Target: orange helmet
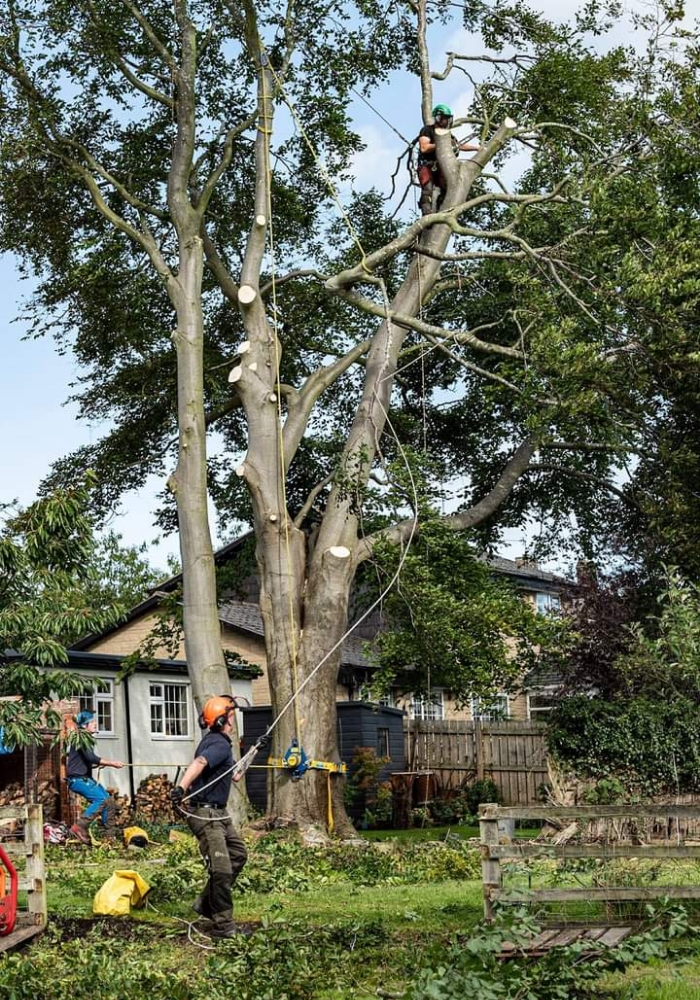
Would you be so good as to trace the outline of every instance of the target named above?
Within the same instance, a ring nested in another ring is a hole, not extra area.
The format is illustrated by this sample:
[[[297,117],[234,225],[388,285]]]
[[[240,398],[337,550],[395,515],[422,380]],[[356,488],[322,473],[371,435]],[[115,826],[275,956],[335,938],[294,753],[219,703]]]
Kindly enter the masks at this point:
[[[202,728],[206,727],[220,729],[227,723],[228,717],[235,709],[235,702],[232,696],[226,695],[212,697],[207,700],[203,707],[200,719],[200,724]]]

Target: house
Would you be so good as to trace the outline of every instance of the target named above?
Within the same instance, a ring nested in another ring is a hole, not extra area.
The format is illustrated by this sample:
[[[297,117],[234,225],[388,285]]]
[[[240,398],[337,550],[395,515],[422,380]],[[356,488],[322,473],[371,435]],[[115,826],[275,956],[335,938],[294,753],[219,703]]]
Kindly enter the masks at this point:
[[[180,584],[179,574],[161,583],[117,625],[97,634],[86,636],[69,650],[70,667],[80,673],[101,678],[92,696],[81,696],[80,706],[96,711],[100,730],[97,750],[107,757],[135,761],[154,770],[166,766],[172,778],[175,768],[189,763],[199,734],[186,671],[184,641],[178,636],[176,650],[159,646],[153,652],[156,670],[141,663],[125,683],[116,682],[125,657],[139,649],[161,620],[164,603]],[[224,600],[219,609],[222,648],[242,660],[230,669],[233,693],[255,706],[270,705],[262,615],[256,601],[258,590],[250,554],[253,537],[251,532],[218,550],[215,556],[219,573],[235,582],[237,597]],[[477,719],[509,718],[521,720],[539,716],[551,707],[551,692],[533,688],[514,695],[501,694],[488,706],[476,700],[459,711],[448,690],[435,688],[430,699],[394,692],[385,701],[385,707],[402,709],[409,717],[424,719]],[[530,562],[500,558],[486,560],[495,573],[508,578],[537,611],[544,614],[558,607],[566,581]],[[373,669],[365,654],[366,644],[379,625],[365,621],[359,635],[353,633],[343,642],[337,689],[338,702],[362,701]],[[123,792],[131,792],[139,783],[138,768],[129,768],[129,774],[113,770],[108,779]]]

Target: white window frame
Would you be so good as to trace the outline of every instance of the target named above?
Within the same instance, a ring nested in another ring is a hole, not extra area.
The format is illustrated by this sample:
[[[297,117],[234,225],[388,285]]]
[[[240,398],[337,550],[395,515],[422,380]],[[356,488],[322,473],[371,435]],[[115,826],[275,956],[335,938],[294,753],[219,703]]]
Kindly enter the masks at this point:
[[[189,742],[192,738],[190,683],[181,681],[172,680],[149,679],[149,723],[151,739],[161,741],[177,741],[184,740]],[[179,734],[170,734],[165,732],[166,724],[166,706],[168,702],[166,698],[166,687],[176,688],[184,692],[184,711],[180,719],[185,724],[186,732]],[[161,706],[163,710],[161,719],[163,732],[154,731],[154,718],[152,710],[155,705]],[[154,688],[160,688],[160,694],[154,694]]]
[[[536,592],[534,596],[535,609],[538,614],[549,614],[558,612],[561,607],[561,600],[559,595],[547,592]]]
[[[548,715],[553,709],[553,705],[546,707],[536,708],[532,709],[531,698],[536,697],[543,697],[553,699],[560,693],[560,689],[552,687],[539,689],[527,693],[527,709],[529,721],[535,720],[539,717]]]
[[[371,685],[364,683],[358,687],[358,701],[367,702],[371,704],[376,704],[382,707],[396,707],[396,701],[394,691],[390,690],[384,693],[378,698],[372,697]]]
[[[78,700],[79,711],[91,711],[98,723],[98,731],[96,735],[100,738],[105,737],[116,736],[115,721],[115,710],[114,681],[108,677],[93,681],[93,691],[78,694],[74,697]],[[110,728],[103,728],[100,719],[100,707],[104,710],[104,706],[109,706],[109,715],[111,722]],[[98,690],[101,686],[105,690]]]
[[[484,705],[484,699],[474,697],[471,701],[471,712],[473,721],[490,722],[498,722],[510,718],[510,698],[506,693],[498,692],[488,704]]]
[[[445,721],[444,690],[436,688],[432,690],[430,698],[423,695],[412,695],[409,712],[411,718],[423,721]]]

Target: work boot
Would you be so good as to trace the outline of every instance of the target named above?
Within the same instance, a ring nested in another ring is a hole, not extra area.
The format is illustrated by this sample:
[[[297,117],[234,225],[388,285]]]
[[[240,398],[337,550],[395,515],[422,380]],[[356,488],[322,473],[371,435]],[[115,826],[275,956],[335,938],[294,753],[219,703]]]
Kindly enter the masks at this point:
[[[104,827],[104,840],[111,844],[116,843],[117,837],[116,819],[117,805],[116,801],[110,796],[106,801],[102,812]]]
[[[212,937],[217,938],[231,938],[236,936],[237,930],[233,920],[233,911],[231,907],[227,909],[213,913],[212,917],[213,925],[206,933]]]
[[[206,934],[210,937],[216,939],[230,939],[236,937],[239,933],[234,923],[232,921],[230,925],[223,925],[215,924],[206,931]]]
[[[90,820],[85,818],[84,816],[81,816],[76,823],[70,827],[70,833],[72,834],[80,841],[84,844],[91,845],[91,840],[89,833]]]
[[[212,915],[207,896],[207,894],[203,892],[195,898],[192,904],[192,908],[197,914],[206,919],[211,920]]]

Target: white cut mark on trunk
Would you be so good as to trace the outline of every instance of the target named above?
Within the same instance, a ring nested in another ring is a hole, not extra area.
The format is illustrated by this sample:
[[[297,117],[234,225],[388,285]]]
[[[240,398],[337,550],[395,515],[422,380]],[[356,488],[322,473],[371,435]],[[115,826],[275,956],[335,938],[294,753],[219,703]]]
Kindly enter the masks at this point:
[[[277,396],[275,393],[271,393],[268,397],[268,401],[271,403],[276,403],[277,401]]]
[[[236,468],[235,473],[239,478],[240,478],[244,477],[245,473],[245,466],[246,465],[242,464]]]
[[[248,367],[249,370],[255,372],[257,371],[257,364],[256,362],[252,362]]]
[[[270,513],[269,518],[270,522],[275,523],[278,519],[278,515],[274,513]]]
[[[240,345],[236,352],[238,356],[242,356],[250,351],[250,340],[245,340]]]
[[[509,129],[518,128],[517,124],[511,117],[506,117],[504,120],[504,126]]]
[[[255,218],[255,222],[257,226],[262,227],[266,226],[266,217],[262,214],[258,214]]]
[[[230,371],[228,378],[228,383],[234,383],[240,380],[242,373],[242,366],[236,366]]]
[[[238,299],[241,304],[246,305],[250,304],[255,300],[257,293],[253,287],[249,285],[243,285],[239,288],[238,295]]]
[[[350,551],[347,547],[343,546],[332,546],[327,550],[329,554],[336,558],[343,559],[350,557]]]

